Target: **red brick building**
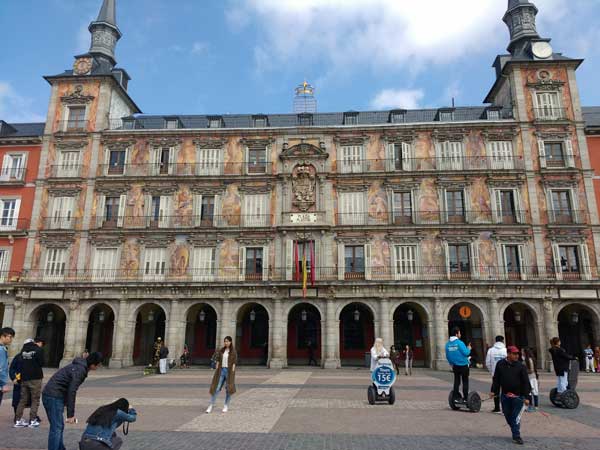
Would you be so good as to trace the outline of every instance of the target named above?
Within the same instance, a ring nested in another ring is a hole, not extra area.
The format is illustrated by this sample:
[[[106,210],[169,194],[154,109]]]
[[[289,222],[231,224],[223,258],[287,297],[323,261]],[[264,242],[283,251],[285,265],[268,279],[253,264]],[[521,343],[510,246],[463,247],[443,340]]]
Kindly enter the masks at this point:
[[[586,126],[587,146],[588,144],[591,166],[594,171],[593,178],[594,188],[599,211],[600,211],[600,139],[600,107],[588,107],[583,109]]]

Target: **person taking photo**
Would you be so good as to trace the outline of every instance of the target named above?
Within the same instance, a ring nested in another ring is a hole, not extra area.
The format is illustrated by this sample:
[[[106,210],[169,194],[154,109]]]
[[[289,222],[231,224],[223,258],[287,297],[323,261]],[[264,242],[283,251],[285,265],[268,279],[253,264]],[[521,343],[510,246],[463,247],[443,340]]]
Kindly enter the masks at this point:
[[[127,399],[121,398],[114,402],[100,407],[87,419],[87,425],[79,445],[79,450],[119,450],[123,443],[123,439],[116,434],[116,430],[125,422],[130,423],[136,421],[137,415],[136,411],[130,405]]]

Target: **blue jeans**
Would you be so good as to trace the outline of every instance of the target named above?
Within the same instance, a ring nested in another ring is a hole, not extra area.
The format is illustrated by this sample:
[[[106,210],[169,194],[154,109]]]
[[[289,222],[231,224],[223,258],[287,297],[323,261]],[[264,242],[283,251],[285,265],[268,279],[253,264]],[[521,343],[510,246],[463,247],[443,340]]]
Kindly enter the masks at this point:
[[[562,393],[566,391],[568,386],[568,372],[566,372],[561,376],[557,376],[557,391],[558,393]]]
[[[66,450],[63,442],[64,420],[64,402],[63,398],[51,397],[43,394],[42,399],[43,403],[49,422],[50,426],[48,438],[48,450]]]
[[[517,419],[520,413],[524,403],[524,397],[509,397],[503,394],[501,396],[502,410],[506,420],[511,429],[513,439],[520,437],[520,423],[517,423]]]
[[[224,384],[225,384],[226,395],[225,400],[225,405],[228,405],[230,400],[230,394],[227,386],[228,372],[228,368],[222,368],[221,371],[219,381],[216,389],[214,394],[212,395],[210,404],[214,405],[218,394],[222,389]]]

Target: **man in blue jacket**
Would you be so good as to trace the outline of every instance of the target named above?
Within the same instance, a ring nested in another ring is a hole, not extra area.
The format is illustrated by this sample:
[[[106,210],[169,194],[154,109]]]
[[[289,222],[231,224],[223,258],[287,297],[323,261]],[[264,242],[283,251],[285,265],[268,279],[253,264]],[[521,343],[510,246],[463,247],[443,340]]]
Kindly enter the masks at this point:
[[[461,381],[462,379],[463,399],[466,401],[469,391],[469,360],[468,358],[471,352],[471,344],[465,345],[461,338],[461,330],[457,327],[452,328],[452,334],[445,347],[446,357],[448,362],[451,366],[454,374],[454,384],[453,391],[456,398],[460,396],[459,390]]]
[[[8,356],[8,351],[7,347],[11,344],[16,332],[11,328],[6,327],[0,330],[0,405],[4,393],[10,391]]]

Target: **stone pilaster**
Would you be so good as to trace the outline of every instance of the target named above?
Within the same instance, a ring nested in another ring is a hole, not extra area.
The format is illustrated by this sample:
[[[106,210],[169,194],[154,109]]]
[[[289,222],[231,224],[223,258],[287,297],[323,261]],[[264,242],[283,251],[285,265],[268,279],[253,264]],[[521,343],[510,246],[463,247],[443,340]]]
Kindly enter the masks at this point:
[[[173,298],[170,301],[170,308],[169,319],[166,332],[167,338],[166,346],[169,348],[169,359],[173,359],[177,361],[183,350],[185,335],[185,322],[181,320],[180,303],[177,299]]]
[[[540,346],[542,350],[547,346],[549,347],[549,342],[552,337],[558,336],[558,323],[554,319],[553,304],[551,298],[545,298],[543,304],[543,313],[545,330],[545,334],[546,340],[545,339],[546,346],[545,346],[543,341]],[[552,370],[552,361],[549,359],[546,366],[549,371]]]
[[[325,348],[326,350],[325,355],[324,368],[328,369],[339,368],[340,366],[339,351],[339,321],[336,316],[336,303],[334,298],[328,298],[326,302],[326,328],[327,332],[325,338]]]
[[[283,313],[282,302],[279,298],[274,300],[274,314],[273,320],[270,321],[270,326],[272,329],[272,343],[269,367],[275,369],[280,369],[284,367],[285,363],[283,355],[283,332],[282,328],[283,324]]]
[[[444,318],[443,311],[443,305],[441,299],[437,298],[434,301],[434,311],[435,333],[435,356],[434,365],[437,370],[448,369],[448,364],[445,357],[445,346],[447,339],[447,322]]]
[[[129,334],[128,323],[129,310],[127,300],[126,298],[121,298],[115,323],[113,338],[113,349],[112,356],[109,362],[110,368],[121,368],[125,366],[126,354],[129,347],[129,343],[132,339],[132,335]]]
[[[63,357],[59,364],[62,367],[70,363],[75,357],[80,355],[83,350],[77,347],[79,330],[79,324],[81,312],[81,306],[78,297],[72,297],[69,302],[68,308],[69,312],[66,325],[66,331],[65,336]]]
[[[390,303],[389,299],[385,298],[381,298],[379,301],[379,310],[380,332],[381,337],[384,342],[384,346],[389,349],[392,344],[393,346],[393,321],[390,320]]]
[[[223,341],[226,336],[231,336],[235,342],[236,321],[235,317],[231,317],[231,301],[228,299],[224,299],[222,303],[222,312],[220,322],[221,327],[220,338],[220,342],[217,343],[217,348],[221,348],[220,347]]]
[[[504,336],[504,321],[500,318],[498,302],[496,297],[491,297],[489,300],[490,334],[491,341],[488,337],[488,342],[491,346],[495,341],[495,337],[499,335]]]

